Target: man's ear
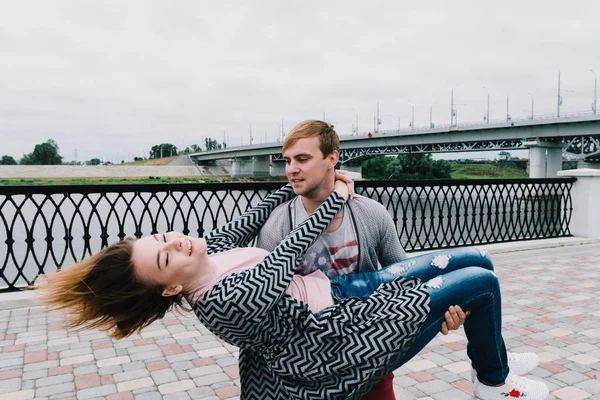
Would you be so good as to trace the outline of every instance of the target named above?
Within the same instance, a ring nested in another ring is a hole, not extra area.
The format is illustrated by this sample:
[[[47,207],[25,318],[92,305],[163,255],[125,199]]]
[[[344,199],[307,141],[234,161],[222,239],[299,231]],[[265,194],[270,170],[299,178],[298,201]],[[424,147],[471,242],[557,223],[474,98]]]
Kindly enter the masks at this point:
[[[339,160],[339,152],[336,150],[335,150],[331,152],[327,157],[330,163],[329,165],[329,169],[330,169],[334,168],[337,164]]]
[[[174,285],[167,287],[163,290],[162,295],[162,296],[167,297],[173,296],[178,294],[183,290],[182,285]]]

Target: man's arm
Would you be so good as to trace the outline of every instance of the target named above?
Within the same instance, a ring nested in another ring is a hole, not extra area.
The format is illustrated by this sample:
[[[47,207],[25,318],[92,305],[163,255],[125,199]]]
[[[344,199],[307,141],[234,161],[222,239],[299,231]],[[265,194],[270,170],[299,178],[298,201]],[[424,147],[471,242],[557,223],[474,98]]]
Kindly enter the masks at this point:
[[[382,206],[379,209],[377,214],[379,230],[378,256],[378,260],[382,267],[384,267],[407,258],[407,255],[400,242],[395,225],[388,211]]]
[[[277,246],[287,235],[291,230],[288,212],[289,206],[289,202],[286,202],[275,209],[264,224],[257,236],[256,247],[264,249],[270,252],[274,250]]]

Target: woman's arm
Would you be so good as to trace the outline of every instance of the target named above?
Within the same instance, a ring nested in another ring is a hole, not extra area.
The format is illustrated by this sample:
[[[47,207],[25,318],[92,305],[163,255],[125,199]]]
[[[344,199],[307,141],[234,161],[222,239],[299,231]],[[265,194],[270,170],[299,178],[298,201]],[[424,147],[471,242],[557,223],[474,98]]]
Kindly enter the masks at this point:
[[[208,254],[236,247],[242,247],[248,244],[258,232],[271,213],[277,206],[294,197],[295,195],[291,185],[288,184],[275,192],[269,195],[261,202],[232,221],[224,225],[209,232],[205,237],[208,248]]]

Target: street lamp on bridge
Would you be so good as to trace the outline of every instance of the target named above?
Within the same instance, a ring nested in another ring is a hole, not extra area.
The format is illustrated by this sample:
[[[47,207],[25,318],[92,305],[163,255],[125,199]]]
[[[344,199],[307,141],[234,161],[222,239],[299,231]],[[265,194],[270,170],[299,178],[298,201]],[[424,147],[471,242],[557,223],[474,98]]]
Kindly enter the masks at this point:
[[[592,109],[594,114],[596,114],[597,108],[597,78],[596,74],[592,69],[589,70],[594,74],[595,79],[594,82],[594,100],[592,104]]]
[[[352,111],[354,111],[356,119],[355,128],[354,126],[354,131],[353,133],[358,136],[359,131],[358,124],[358,112],[353,108],[352,107]]]
[[[531,106],[531,115],[530,119],[533,120],[534,118],[534,99],[531,93],[529,93],[530,96],[532,101]]]
[[[411,121],[409,125],[413,131],[414,129],[414,103],[413,105],[412,100],[409,99],[408,101],[411,105]]]
[[[485,115],[484,114],[484,119],[489,125],[490,121],[490,95],[488,90],[487,95],[487,111]],[[483,89],[486,89],[485,85],[484,87],[483,85]]]

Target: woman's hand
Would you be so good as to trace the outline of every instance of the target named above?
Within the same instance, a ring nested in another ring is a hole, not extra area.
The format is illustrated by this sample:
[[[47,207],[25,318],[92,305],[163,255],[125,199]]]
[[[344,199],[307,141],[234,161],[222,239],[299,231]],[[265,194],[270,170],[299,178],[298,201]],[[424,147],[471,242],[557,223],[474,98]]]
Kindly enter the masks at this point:
[[[345,200],[351,199],[354,193],[354,186],[349,174],[347,171],[335,170],[335,184],[334,191],[341,195]]]

